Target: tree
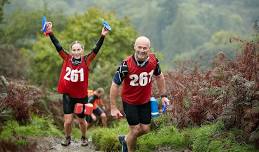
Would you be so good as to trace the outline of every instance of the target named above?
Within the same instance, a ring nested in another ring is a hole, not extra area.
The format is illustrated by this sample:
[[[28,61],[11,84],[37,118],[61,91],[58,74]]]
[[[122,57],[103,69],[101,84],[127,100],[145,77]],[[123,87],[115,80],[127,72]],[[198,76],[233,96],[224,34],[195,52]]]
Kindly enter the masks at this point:
[[[32,11],[28,10],[17,9],[17,10],[13,12],[8,16],[9,20],[8,20],[4,23],[5,27],[3,31],[3,36],[0,38],[2,42],[7,44],[11,44],[18,48],[22,48],[27,47],[25,48],[31,47],[34,42],[36,38],[37,33],[40,32],[41,26],[41,19],[43,15],[47,16],[49,20],[61,20],[61,22],[60,22],[56,25],[58,30],[60,30],[64,29],[64,25],[66,24],[66,20],[61,11],[61,13],[57,11],[51,12],[43,10]]]
[[[3,9],[4,5],[9,2],[7,1],[9,0],[1,0],[0,3],[0,35],[4,35],[2,34],[3,32],[2,25],[3,15],[4,17]],[[1,41],[0,40],[0,42],[1,42]]]
[[[0,3],[0,24],[2,22],[4,14],[3,13],[3,8],[6,3],[8,3],[8,0],[1,0]]]
[[[53,22],[53,28],[56,36],[64,48],[69,48],[72,41],[79,40],[85,45],[85,53],[89,53],[89,50],[91,50],[96,42],[99,38],[102,26],[102,19],[107,20],[111,25],[113,29],[111,33],[107,37],[101,49],[96,58],[91,65],[90,73],[89,88],[103,87],[107,89],[110,84],[112,80],[113,75],[119,62],[128,55],[132,53],[133,45],[132,45],[136,37],[136,31],[127,23],[129,22],[126,18],[118,20],[115,15],[111,13],[103,12],[97,9],[92,8],[83,14],[70,17],[64,30],[61,32],[56,31],[55,26],[58,22]],[[49,39],[39,34],[35,43],[32,48],[33,52],[31,54],[32,65],[31,78],[37,83],[49,87],[54,87],[58,81],[58,77],[60,72],[62,61],[55,50]]]

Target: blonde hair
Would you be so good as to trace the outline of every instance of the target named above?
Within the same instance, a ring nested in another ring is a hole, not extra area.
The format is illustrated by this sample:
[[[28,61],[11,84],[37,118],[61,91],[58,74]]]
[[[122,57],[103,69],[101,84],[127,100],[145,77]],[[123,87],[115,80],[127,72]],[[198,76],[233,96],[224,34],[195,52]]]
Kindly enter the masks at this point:
[[[75,44],[80,44],[81,47],[84,51],[84,46],[81,42],[76,40],[77,41],[72,42],[70,45],[70,50],[72,50],[72,46]]]

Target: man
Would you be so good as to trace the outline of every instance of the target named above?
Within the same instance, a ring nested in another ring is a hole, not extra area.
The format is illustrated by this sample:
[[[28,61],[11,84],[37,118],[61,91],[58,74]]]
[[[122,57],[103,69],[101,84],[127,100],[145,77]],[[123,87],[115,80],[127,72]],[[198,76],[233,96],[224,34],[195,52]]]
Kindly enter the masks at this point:
[[[94,109],[92,115],[90,116],[86,116],[86,121],[89,123],[93,122],[91,121],[96,121],[96,116],[98,116],[102,119],[101,120],[103,127],[107,127],[107,117],[103,109],[104,109],[104,105],[103,105],[101,97],[104,95],[104,89],[102,88],[98,88],[94,91],[93,91],[92,95],[89,94],[90,90],[88,90],[88,94],[90,95],[88,101],[88,103],[92,103],[94,105]],[[99,107],[102,106],[103,108]]]
[[[49,36],[59,55],[62,58],[63,62],[57,89],[60,94],[63,94],[63,102],[64,120],[64,124],[65,140],[61,144],[64,146],[68,146],[71,142],[71,137],[73,117],[74,108],[77,103],[87,103],[88,99],[88,96],[86,91],[88,87],[88,81],[89,67],[92,61],[96,56],[100,49],[103,43],[105,37],[109,31],[103,27],[100,38],[91,52],[84,56],[84,46],[80,42],[76,41],[73,42],[70,47],[70,53],[67,53],[60,44],[54,34],[52,30],[52,23],[48,21],[47,26],[47,30],[46,32]],[[81,146],[87,146],[88,142],[86,136],[87,124],[84,118],[84,113],[82,112],[81,114],[77,114],[80,129],[82,134],[81,139]]]
[[[155,75],[157,83],[162,100],[162,102],[166,102],[168,100],[166,95],[165,84],[165,80],[163,75],[160,69],[158,60],[155,56],[150,50],[150,41],[146,36],[141,36],[136,39],[134,46],[135,51],[133,55],[126,58],[121,64],[117,70],[114,76],[110,91],[111,111],[111,115],[117,118],[122,115],[116,106],[116,98],[119,93],[119,85],[122,84],[121,96],[123,104],[124,113],[126,114],[126,118],[129,126],[129,133],[125,136],[119,136],[119,140],[122,145],[122,149],[124,152],[128,151],[130,152],[134,151],[137,140],[138,137],[149,132],[150,131],[151,113],[150,100],[152,88],[152,76]]]

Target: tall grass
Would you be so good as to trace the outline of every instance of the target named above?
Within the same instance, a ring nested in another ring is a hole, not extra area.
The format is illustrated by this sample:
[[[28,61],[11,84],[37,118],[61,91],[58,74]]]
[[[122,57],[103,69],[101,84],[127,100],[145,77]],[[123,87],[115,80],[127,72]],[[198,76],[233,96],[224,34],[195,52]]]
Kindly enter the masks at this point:
[[[197,127],[187,128],[182,130],[178,129],[173,125],[160,125],[149,133],[139,138],[137,144],[137,152],[143,152],[158,151],[160,148],[167,147],[167,149],[172,150],[180,151],[188,149],[194,152],[250,152],[256,151],[252,145],[248,145],[244,143],[238,143],[236,139],[237,136],[241,135],[242,130],[234,131],[224,131],[224,126],[222,122],[218,121],[218,122]],[[93,142],[97,150],[108,151],[116,151],[120,150],[120,145],[118,139],[117,140],[118,135],[127,133],[127,121],[120,121],[117,125],[112,128],[98,128],[92,131],[91,135],[93,139]],[[155,121],[159,121],[159,119],[166,119],[162,117]]]
[[[64,134],[53,125],[53,121],[47,118],[41,118],[36,116],[32,116],[32,118],[31,123],[29,123],[25,125],[20,125],[17,121],[13,120],[6,121],[4,127],[3,125],[2,131],[0,134],[0,140],[8,141],[12,141],[18,143],[16,144],[22,143],[20,144],[24,144],[24,142],[21,142],[20,139],[26,139],[26,137],[34,136],[35,137],[45,137],[49,136],[60,137]]]

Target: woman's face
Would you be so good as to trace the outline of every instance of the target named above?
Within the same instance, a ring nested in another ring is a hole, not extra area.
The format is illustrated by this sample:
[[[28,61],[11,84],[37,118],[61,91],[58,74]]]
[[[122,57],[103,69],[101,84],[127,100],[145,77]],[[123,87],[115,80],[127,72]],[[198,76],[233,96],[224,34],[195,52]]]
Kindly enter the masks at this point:
[[[83,54],[83,49],[80,43],[76,43],[72,45],[71,50],[71,54],[73,57],[77,59],[81,58],[81,57]]]

